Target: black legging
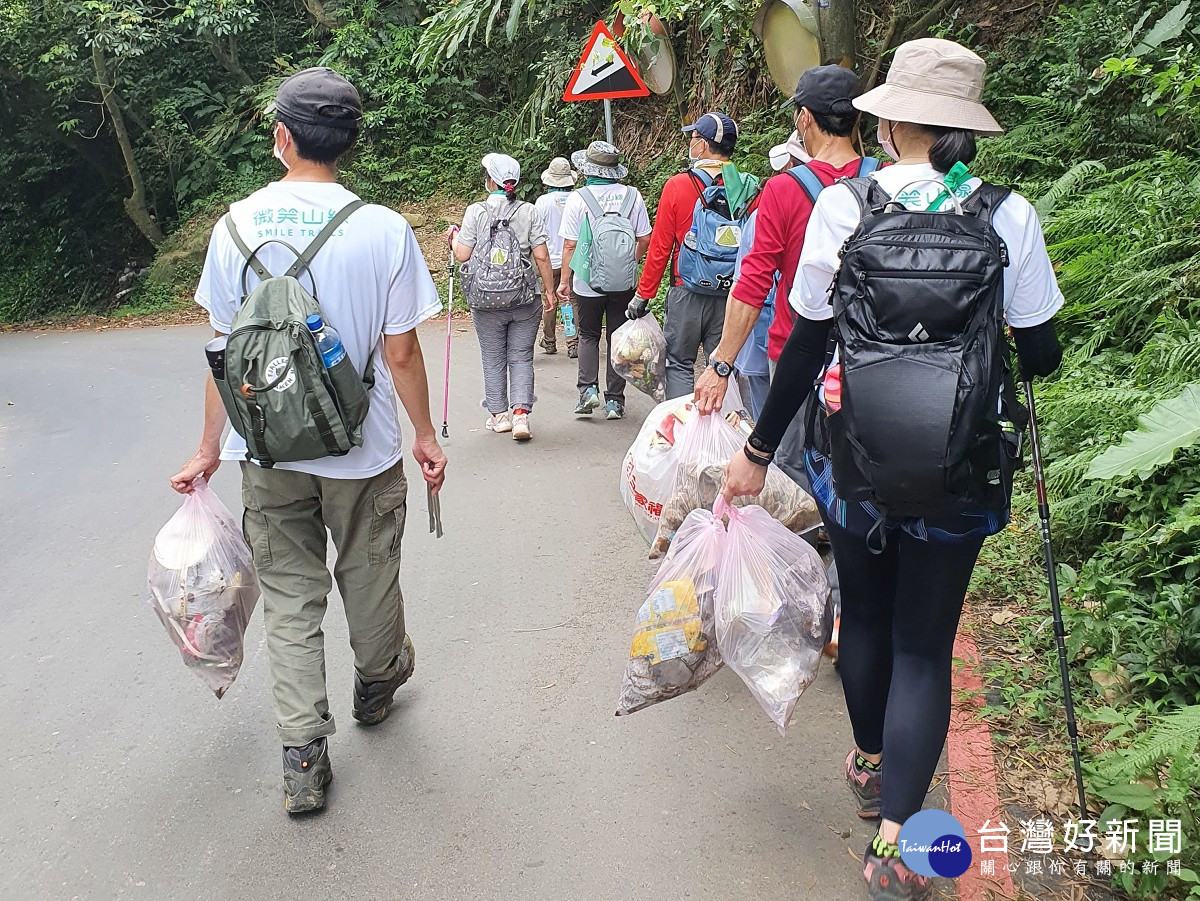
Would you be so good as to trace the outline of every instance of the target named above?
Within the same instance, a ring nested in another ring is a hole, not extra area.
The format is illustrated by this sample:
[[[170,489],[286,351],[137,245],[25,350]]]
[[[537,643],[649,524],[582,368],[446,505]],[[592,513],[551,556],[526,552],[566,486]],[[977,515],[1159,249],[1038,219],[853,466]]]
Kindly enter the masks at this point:
[[[839,647],[839,666],[855,740],[860,752],[883,755],[881,816],[901,824],[921,808],[939,760],[949,726],[953,645],[968,584],[983,538],[953,542],[920,540],[900,530],[890,531],[883,553],[872,553],[864,541],[825,518],[840,580],[842,607]]]

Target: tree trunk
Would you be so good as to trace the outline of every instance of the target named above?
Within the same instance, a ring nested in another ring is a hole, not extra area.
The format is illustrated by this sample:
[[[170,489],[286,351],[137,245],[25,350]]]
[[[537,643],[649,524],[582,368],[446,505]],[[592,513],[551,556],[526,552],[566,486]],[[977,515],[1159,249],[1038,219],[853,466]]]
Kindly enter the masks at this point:
[[[157,247],[164,240],[161,230],[148,210],[144,183],[133,152],[133,148],[121,109],[114,96],[113,88],[109,81],[106,61],[99,47],[93,43],[92,56],[103,103],[113,122],[113,126],[131,183],[132,194],[123,200],[127,214],[151,244]]]
[[[309,13],[319,25],[327,29],[331,30],[336,27],[336,22],[326,10],[322,0],[303,0],[304,6]]]
[[[821,43],[822,63],[836,63],[854,69],[857,59],[856,35],[857,31],[857,15],[855,0],[818,0],[815,4]]]
[[[254,85],[253,81],[240,64],[234,37],[230,36],[228,40],[228,47],[223,46],[219,38],[213,37],[209,42],[212,53],[224,70],[234,77],[240,87],[248,87]]]

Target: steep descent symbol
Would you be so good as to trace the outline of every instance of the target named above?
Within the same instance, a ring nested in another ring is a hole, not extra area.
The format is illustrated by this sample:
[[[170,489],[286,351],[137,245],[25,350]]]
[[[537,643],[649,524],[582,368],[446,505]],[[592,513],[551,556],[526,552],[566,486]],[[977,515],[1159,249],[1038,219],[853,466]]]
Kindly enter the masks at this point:
[[[650,92],[630,58],[619,45],[602,20],[595,25],[581,57],[574,70],[563,95],[563,101],[598,100],[648,96]]]

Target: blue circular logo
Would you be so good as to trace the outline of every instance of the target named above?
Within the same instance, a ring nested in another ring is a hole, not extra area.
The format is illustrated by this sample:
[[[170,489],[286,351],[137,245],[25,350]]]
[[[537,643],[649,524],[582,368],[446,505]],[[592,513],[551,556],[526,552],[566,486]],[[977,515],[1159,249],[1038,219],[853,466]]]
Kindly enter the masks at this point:
[[[954,816],[944,811],[931,809],[918,812],[903,824],[898,841],[903,862],[914,872],[927,877],[939,876],[953,878],[960,876],[971,866],[972,854],[963,826]]]

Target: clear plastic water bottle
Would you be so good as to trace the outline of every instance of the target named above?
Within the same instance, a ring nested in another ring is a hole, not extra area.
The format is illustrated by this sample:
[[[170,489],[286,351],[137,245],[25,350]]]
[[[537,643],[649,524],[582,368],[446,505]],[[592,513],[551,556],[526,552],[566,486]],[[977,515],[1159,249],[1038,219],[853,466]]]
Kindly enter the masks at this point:
[[[561,306],[564,334],[565,337],[570,338],[575,337],[577,333],[573,306],[570,301],[564,301]]]
[[[327,370],[340,362],[346,355],[344,347],[337,332],[330,326],[325,324],[320,315],[315,314],[306,318],[306,324],[313,336]]]

